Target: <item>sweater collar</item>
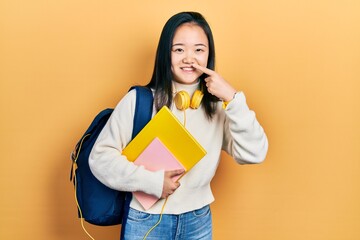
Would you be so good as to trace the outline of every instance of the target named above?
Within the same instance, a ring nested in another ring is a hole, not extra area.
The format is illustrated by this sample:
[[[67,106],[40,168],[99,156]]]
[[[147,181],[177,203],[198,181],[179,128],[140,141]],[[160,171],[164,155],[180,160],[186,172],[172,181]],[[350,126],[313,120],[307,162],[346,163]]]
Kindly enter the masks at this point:
[[[176,93],[183,90],[189,93],[191,97],[191,95],[198,89],[199,89],[199,81],[195,82],[197,83],[191,84],[182,84],[175,81],[172,81],[173,85],[173,91],[176,95]]]

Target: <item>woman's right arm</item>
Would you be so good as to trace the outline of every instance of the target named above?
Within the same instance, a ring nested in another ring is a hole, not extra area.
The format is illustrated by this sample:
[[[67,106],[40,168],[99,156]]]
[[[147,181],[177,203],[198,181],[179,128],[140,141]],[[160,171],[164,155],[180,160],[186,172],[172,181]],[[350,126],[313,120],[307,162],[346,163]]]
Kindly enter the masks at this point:
[[[128,161],[125,155],[121,155],[122,151],[131,140],[133,124],[133,118],[135,110],[136,94],[135,89],[126,94],[116,107],[114,111],[98,137],[96,141],[89,157],[89,163],[91,171],[98,180],[110,188],[121,191],[126,191],[130,192],[137,191],[141,191],[161,198],[163,192],[164,176],[164,171],[151,172],[141,166],[137,166],[133,163]]]

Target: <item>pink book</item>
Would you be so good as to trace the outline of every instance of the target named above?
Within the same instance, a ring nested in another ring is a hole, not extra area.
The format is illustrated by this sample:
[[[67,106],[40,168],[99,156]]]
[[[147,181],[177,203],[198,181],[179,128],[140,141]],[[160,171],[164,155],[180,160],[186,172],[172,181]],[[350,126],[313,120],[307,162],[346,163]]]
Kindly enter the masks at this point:
[[[166,171],[180,169],[185,169],[179,161],[175,157],[160,140],[157,136],[145,149],[138,157],[134,162],[137,165],[143,165],[146,169],[151,171],[166,170]],[[144,193],[145,192],[134,192],[133,194],[143,207],[147,210],[156,203],[159,199],[155,196]],[[178,180],[181,176],[177,176],[173,178],[174,181]]]

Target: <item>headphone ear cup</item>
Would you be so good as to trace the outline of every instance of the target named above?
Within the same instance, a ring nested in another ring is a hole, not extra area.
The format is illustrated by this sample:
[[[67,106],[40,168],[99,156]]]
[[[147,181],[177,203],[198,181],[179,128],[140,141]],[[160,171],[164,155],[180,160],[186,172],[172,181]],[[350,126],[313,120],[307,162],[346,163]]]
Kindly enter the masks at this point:
[[[201,103],[203,96],[204,95],[202,91],[198,90],[196,90],[193,95],[191,100],[190,107],[193,109],[198,109]]]
[[[181,91],[177,93],[174,98],[175,104],[177,108],[177,109],[182,110],[186,110],[190,105],[190,98],[189,94],[185,91]]]

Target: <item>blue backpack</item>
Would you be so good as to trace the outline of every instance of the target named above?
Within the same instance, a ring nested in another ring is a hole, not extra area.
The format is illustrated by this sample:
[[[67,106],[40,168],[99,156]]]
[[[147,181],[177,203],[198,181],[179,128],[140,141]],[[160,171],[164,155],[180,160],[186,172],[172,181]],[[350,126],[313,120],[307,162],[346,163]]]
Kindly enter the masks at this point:
[[[74,182],[75,191],[79,217],[92,224],[101,226],[105,226],[121,224],[123,220],[125,221],[131,198],[131,194],[126,192],[117,191],[109,188],[100,182],[92,173],[89,166],[88,159],[93,146],[97,138],[113,111],[113,109],[105,109],[98,114],[77,144],[71,156],[73,162],[70,175],[70,180]],[[133,121],[133,128],[132,137],[133,139],[150,120],[152,115],[153,101],[153,96],[150,88],[137,86],[130,89],[136,89],[136,104],[135,113]]]

